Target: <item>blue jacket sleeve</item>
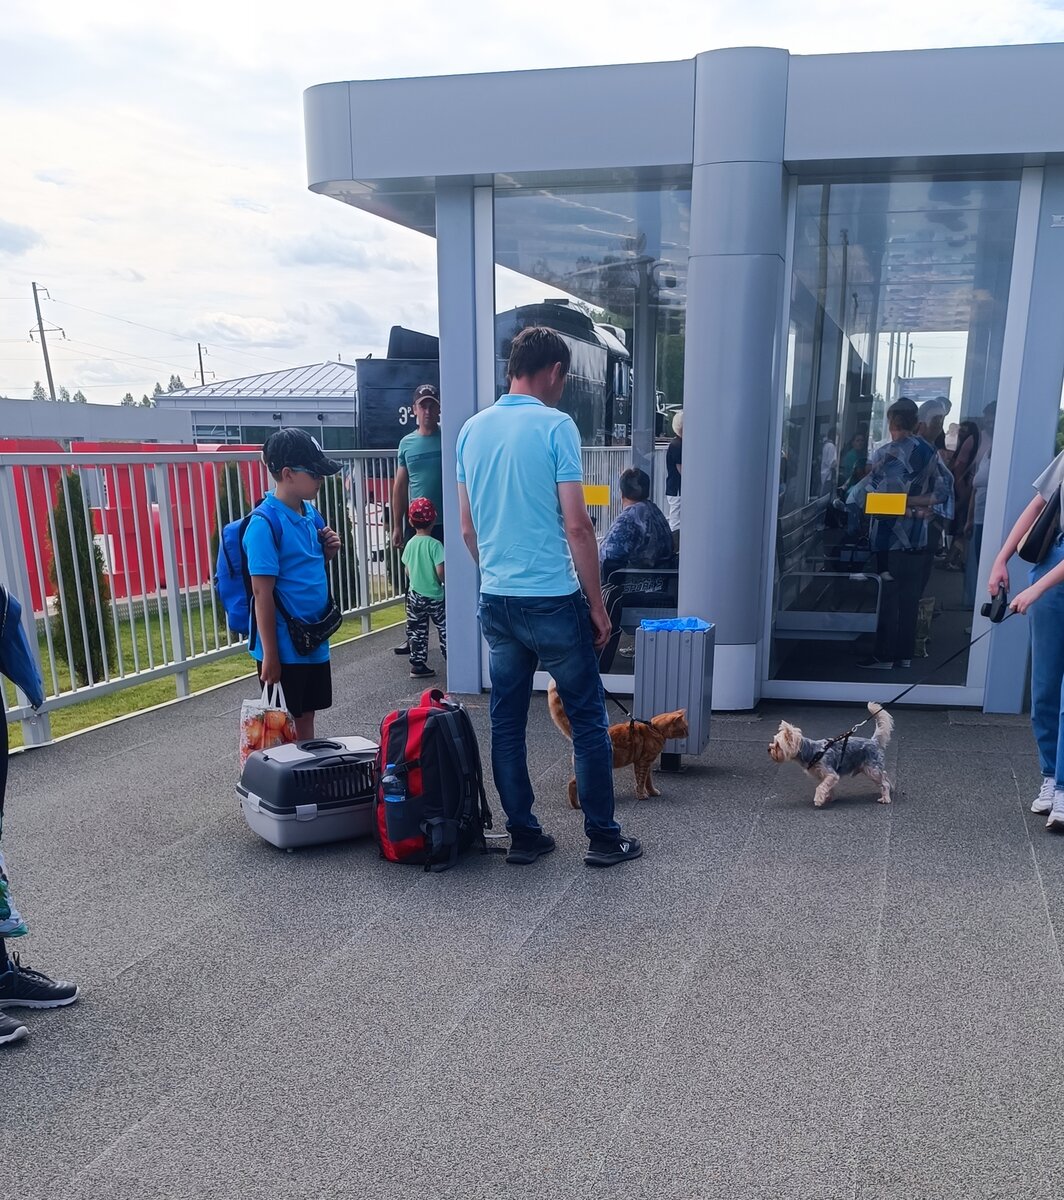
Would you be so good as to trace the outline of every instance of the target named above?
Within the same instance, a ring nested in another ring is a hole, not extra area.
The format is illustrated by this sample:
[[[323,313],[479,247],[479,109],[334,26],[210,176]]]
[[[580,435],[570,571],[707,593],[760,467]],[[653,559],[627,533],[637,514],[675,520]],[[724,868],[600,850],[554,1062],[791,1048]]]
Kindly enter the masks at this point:
[[[43,684],[21,622],[21,606],[16,598],[0,585],[0,671],[23,691],[35,709],[44,703]]]

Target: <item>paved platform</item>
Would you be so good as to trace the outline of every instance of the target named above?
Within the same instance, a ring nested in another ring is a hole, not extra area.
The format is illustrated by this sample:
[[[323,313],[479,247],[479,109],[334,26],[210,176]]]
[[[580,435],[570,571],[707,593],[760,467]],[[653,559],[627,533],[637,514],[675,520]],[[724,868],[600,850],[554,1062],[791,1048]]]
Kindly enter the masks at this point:
[[[664,783],[660,800],[634,802],[629,777],[618,779],[622,820],[646,845],[643,860],[599,873],[584,868],[579,818],[564,803],[568,750],[537,702],[530,741],[541,814],[560,847],[532,868],[508,868],[499,856],[473,856],[444,876],[383,863],[368,842],[281,854],[251,836],[233,800],[237,713],[248,686],[239,684],[14,760],[4,841],[21,905],[35,931],[21,946],[28,962],[77,978],[84,998],[73,1010],[28,1014],[32,1037],[2,1052],[0,1197],[22,1200],[350,1197],[660,1200],[1006,1198],[1060,1197],[1057,1105],[1064,1090],[1061,937],[1064,932],[1064,844],[1025,810],[1038,775],[1029,732],[1017,719],[899,710],[892,758],[901,794],[887,809],[858,781],[828,810],[812,809],[810,783],[796,767],[775,767],[765,752],[781,708],[717,720],[710,753]],[[382,712],[416,693],[385,632],[337,652],[337,706],[319,731],[373,734]],[[790,706],[786,714],[817,734],[838,732],[853,710]],[[486,738],[486,697],[473,697],[473,713]]]

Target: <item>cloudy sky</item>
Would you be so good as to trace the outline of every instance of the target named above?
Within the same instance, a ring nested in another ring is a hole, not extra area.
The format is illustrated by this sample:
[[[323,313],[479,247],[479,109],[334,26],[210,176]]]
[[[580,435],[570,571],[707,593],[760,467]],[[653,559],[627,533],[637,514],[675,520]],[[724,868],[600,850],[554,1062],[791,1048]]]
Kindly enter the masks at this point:
[[[43,372],[39,348],[29,342],[32,279],[49,288],[44,317],[65,331],[50,338],[57,385],[83,389],[92,401],[115,403],[126,390],[138,396],[175,373],[194,381],[197,339],[208,347],[207,368],[223,378],[331,358],[383,353],[391,324],[436,331],[434,243],[305,190],[301,95],[304,87],[324,81],[684,58],[714,47],[746,44],[779,45],[800,53],[1064,40],[1064,0],[896,0],[891,5],[854,0],[674,0],[664,8],[638,0],[543,0],[523,7],[490,0],[406,0],[401,4],[247,2],[186,0],[173,7],[131,0],[4,0],[0,42],[0,395],[26,397]]]

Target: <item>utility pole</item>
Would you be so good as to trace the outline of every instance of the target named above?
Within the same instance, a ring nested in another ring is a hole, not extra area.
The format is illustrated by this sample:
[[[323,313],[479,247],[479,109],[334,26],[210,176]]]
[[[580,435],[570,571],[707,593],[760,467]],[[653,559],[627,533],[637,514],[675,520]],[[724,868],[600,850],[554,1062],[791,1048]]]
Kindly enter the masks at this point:
[[[203,364],[203,359],[204,347],[199,343],[197,343],[197,347],[199,363],[199,371],[201,379],[201,386],[205,386],[205,376]]]
[[[38,293],[38,285],[34,281],[32,285],[33,295],[37,318],[37,328],[40,339],[51,400],[56,402],[56,395],[48,352]]]

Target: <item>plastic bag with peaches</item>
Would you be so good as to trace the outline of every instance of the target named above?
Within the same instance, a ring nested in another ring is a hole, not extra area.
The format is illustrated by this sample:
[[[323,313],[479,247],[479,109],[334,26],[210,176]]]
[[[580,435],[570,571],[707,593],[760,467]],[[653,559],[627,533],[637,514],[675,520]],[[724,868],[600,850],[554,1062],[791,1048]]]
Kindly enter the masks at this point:
[[[241,769],[250,754],[255,751],[265,750],[296,741],[296,733],[294,721],[287,709],[283,690],[279,684],[263,686],[261,698],[244,700],[241,708],[239,749]]]

